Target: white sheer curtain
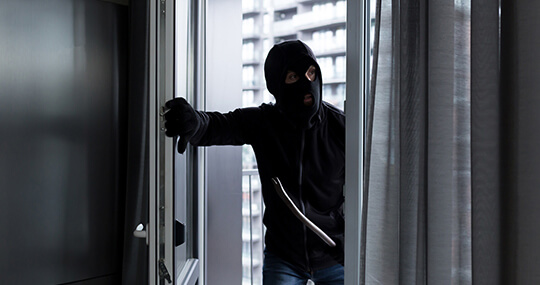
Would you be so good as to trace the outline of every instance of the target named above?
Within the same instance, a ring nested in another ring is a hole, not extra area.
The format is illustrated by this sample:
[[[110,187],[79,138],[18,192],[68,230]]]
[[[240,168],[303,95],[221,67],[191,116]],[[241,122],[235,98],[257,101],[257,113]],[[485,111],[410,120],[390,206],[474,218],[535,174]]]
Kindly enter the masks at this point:
[[[540,30],[540,1],[486,0],[377,0],[377,10],[371,94],[367,100],[365,162],[362,231],[365,243],[361,245],[361,275],[365,284],[540,284],[540,229],[538,225],[540,194],[540,112]]]
[[[365,284],[472,284],[471,209],[471,167],[470,144],[471,135],[470,100],[471,91],[470,78],[470,40],[471,0],[453,1],[426,0],[379,0],[377,4],[377,25],[375,31],[374,68],[371,96],[368,100],[368,131],[366,135],[365,189],[369,194],[363,206],[367,207],[365,257]]]

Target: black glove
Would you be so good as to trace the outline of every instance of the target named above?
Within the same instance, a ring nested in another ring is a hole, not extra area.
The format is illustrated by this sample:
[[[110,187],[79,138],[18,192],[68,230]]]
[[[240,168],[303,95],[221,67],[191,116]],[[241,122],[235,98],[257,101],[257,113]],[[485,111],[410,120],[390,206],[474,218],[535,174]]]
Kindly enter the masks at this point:
[[[182,153],[185,151],[188,142],[197,131],[201,124],[201,119],[199,115],[187,101],[183,98],[179,97],[166,102],[165,106],[169,109],[164,115],[165,121],[165,135],[169,137],[180,136],[177,146],[178,153]]]

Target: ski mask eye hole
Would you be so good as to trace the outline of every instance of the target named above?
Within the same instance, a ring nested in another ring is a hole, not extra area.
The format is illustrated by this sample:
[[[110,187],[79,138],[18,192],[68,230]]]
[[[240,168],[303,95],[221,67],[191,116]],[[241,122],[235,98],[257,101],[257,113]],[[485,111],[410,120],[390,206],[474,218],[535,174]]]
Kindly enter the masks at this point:
[[[287,71],[286,77],[285,79],[285,83],[288,84],[292,84],[298,81],[299,80],[299,76],[293,71]]]
[[[285,82],[287,84],[292,84],[298,81],[300,78],[297,74],[296,72],[288,70],[286,75]],[[312,82],[316,79],[316,67],[312,65],[308,68],[308,69],[305,74],[304,74],[307,79]]]
[[[311,65],[308,69],[305,75],[308,80],[313,82],[316,78],[316,67],[312,65]]]

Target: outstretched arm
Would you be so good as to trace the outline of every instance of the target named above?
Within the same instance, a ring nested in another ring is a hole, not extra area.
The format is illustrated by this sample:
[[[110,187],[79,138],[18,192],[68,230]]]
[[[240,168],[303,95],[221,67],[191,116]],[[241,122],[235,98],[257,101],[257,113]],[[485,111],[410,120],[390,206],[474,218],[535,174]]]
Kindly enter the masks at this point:
[[[188,142],[196,146],[223,145],[240,145],[249,143],[255,132],[256,128],[256,122],[259,115],[258,108],[245,108],[226,113],[196,111],[184,98],[176,98],[167,102],[166,106],[170,110],[164,115],[165,121],[166,135],[170,137],[179,136],[178,145],[178,151],[183,154]]]

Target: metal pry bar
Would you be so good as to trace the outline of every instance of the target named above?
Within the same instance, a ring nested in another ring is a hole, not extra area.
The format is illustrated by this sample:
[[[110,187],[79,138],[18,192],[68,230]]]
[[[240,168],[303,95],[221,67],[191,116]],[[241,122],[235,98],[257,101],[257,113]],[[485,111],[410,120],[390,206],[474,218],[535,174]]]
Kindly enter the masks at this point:
[[[298,209],[294,203],[290,198],[283,187],[278,177],[275,177],[271,179],[274,185],[274,187],[278,195],[284,202],[287,206],[299,220],[309,228],[322,239],[325,243],[331,247],[335,247],[336,245],[334,241],[330,237],[311,221]]]

